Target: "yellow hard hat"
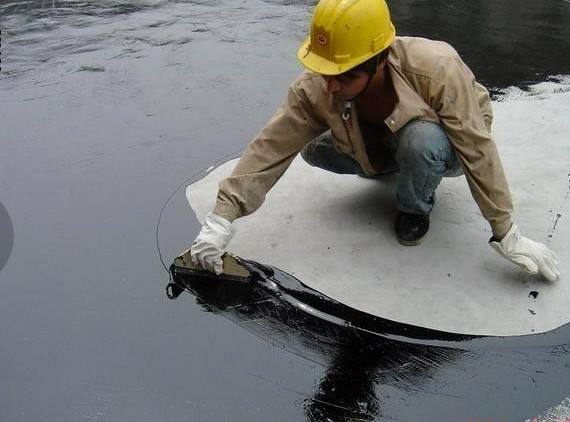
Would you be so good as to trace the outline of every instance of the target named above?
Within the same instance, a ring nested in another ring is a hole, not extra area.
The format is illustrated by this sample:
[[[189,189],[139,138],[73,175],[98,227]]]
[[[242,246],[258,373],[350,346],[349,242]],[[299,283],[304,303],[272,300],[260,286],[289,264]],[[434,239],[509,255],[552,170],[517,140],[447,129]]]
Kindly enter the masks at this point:
[[[303,65],[310,70],[325,75],[335,75],[345,72],[369,59],[388,47],[395,38],[395,29],[391,21],[388,8],[384,0],[321,0],[315,8],[312,19],[310,34],[298,50],[298,58]]]

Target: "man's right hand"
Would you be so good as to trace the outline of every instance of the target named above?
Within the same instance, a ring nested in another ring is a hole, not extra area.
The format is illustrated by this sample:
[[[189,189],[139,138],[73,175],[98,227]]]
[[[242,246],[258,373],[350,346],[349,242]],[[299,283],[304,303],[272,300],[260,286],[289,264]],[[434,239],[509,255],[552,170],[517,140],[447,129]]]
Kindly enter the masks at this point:
[[[204,269],[219,275],[223,272],[223,265],[222,256],[226,249],[235,232],[231,222],[224,218],[210,212],[206,218],[201,230],[199,234],[196,238],[191,248],[191,259],[194,264]]]

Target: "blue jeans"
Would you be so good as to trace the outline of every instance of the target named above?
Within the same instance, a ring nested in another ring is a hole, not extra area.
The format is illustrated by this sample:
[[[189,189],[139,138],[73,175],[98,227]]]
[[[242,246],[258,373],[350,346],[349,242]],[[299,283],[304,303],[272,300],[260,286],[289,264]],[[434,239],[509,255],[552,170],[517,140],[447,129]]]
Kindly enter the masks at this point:
[[[428,215],[433,208],[436,189],[443,177],[455,177],[463,174],[462,168],[447,135],[441,126],[435,123],[417,120],[412,120],[395,133],[390,135],[387,141],[387,146],[393,155],[393,164],[383,173],[376,177],[396,172],[396,204],[399,211],[415,214]],[[365,175],[359,163],[350,156],[339,152],[334,148],[331,133],[327,132],[312,141],[301,150],[301,155],[308,164],[337,173]]]

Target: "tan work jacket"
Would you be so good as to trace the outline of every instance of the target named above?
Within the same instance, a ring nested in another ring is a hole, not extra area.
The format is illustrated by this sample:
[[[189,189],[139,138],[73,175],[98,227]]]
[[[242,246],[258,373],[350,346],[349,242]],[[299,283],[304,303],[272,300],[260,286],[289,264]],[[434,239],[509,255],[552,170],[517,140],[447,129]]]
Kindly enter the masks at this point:
[[[397,97],[396,107],[384,123],[394,133],[414,119],[436,122],[444,128],[460,160],[471,192],[483,215],[488,221],[495,236],[501,240],[511,226],[512,201],[505,176],[491,132],[492,112],[488,91],[476,81],[474,75],[451,46],[445,43],[416,37],[397,37],[391,46],[387,64]],[[266,194],[286,170],[297,154],[307,143],[330,128],[337,149],[353,157],[367,174],[372,175],[382,170],[374,167],[367,155],[355,108],[349,109],[326,91],[325,80],[318,74],[304,71],[289,87],[288,96],[265,126],[245,150],[231,175],[220,183],[214,212],[230,221],[253,212],[261,206]]]

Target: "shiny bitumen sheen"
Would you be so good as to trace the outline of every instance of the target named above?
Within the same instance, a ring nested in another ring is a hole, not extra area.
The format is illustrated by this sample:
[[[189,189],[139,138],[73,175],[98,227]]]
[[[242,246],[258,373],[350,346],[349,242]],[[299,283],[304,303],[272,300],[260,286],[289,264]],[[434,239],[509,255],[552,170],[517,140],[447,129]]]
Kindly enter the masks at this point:
[[[238,294],[220,284],[207,295],[185,293],[171,302],[163,292],[169,278],[159,262],[154,239],[156,219],[166,198],[185,178],[247,144],[283,99],[287,85],[300,70],[294,55],[306,32],[312,1],[55,1],[0,1],[1,56],[0,97],[2,144],[0,151],[0,201],[9,214],[14,234],[12,253],[0,274],[0,421],[131,421],[255,421],[333,420],[464,421],[470,420],[521,421],[563,402],[570,392],[570,326],[546,334],[522,338],[455,341],[385,337],[341,325],[295,302],[288,293],[267,295],[264,290]],[[570,71],[570,1],[497,1],[400,1],[389,4],[399,33],[448,40],[458,49],[480,80],[495,91],[510,85],[523,86]],[[166,209],[159,236],[166,262],[190,244],[199,228],[181,190]]]

